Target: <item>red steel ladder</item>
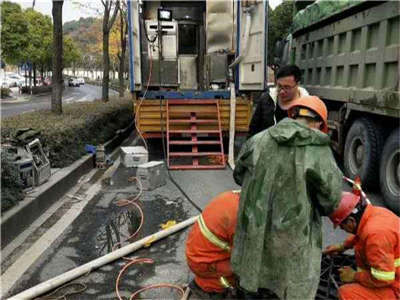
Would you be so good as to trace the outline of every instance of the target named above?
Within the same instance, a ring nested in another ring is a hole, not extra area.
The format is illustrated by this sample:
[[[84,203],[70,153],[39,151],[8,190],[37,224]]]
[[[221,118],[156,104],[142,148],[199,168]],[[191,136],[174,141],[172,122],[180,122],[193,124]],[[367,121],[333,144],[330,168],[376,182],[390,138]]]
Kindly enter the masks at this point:
[[[224,155],[221,125],[221,119],[218,100],[210,99],[202,99],[190,100],[186,99],[178,100],[167,100],[166,106],[167,114],[167,146],[168,168],[185,170],[192,169],[223,169],[226,165]]]

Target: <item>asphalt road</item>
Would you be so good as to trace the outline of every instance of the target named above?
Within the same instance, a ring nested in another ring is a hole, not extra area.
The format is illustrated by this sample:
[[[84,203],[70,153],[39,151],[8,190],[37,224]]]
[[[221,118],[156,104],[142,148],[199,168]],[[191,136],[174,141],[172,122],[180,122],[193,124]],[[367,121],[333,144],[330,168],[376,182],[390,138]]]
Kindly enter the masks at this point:
[[[28,101],[15,100],[17,101],[0,101],[0,109],[2,118],[6,117],[39,110],[50,109],[51,105],[51,94],[45,94],[43,95],[33,95],[30,97],[26,97]],[[91,101],[101,98],[101,86],[97,86],[86,84],[79,87],[72,87],[66,86],[63,95],[63,104],[75,102]],[[109,96],[117,95],[116,91],[109,89]]]

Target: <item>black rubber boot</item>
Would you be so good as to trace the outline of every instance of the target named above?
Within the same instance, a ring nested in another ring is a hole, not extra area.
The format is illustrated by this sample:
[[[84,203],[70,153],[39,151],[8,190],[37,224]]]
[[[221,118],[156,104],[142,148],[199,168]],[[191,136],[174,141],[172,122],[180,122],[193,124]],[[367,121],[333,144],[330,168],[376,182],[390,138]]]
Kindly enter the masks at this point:
[[[215,300],[224,299],[226,298],[226,294],[225,293],[207,292],[202,289],[197,284],[194,279],[189,283],[189,287],[190,289],[192,294],[190,298],[191,299],[210,299]]]

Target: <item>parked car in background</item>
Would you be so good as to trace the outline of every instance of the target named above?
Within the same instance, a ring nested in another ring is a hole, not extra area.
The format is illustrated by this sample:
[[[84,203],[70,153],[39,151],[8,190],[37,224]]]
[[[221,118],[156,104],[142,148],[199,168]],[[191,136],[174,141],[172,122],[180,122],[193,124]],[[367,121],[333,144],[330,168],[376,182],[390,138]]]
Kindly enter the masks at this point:
[[[0,81],[1,88],[7,88],[11,87],[11,82],[9,78],[7,77],[2,77],[1,76]]]
[[[68,81],[68,86],[79,87],[80,85],[80,83],[78,79],[76,78],[69,78]]]
[[[6,77],[7,81],[9,85],[9,87],[13,87],[20,86],[24,85],[25,81],[25,79],[24,77],[14,73],[9,73]]]
[[[78,81],[80,85],[84,85],[85,83],[85,81],[83,77],[79,77],[81,78],[77,78]]]
[[[51,85],[51,77],[46,77],[44,80],[44,85]]]

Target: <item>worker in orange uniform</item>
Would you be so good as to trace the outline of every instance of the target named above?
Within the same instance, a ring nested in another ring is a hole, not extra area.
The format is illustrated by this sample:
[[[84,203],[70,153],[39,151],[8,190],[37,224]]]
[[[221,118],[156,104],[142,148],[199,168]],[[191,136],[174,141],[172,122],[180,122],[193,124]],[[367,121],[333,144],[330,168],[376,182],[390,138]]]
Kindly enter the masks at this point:
[[[226,191],[215,197],[206,207],[201,214],[189,233],[186,245],[186,254],[188,265],[195,275],[195,279],[189,285],[192,291],[201,298],[223,299],[229,290],[233,289],[235,282],[234,276],[231,268],[230,261],[232,243],[237,220],[237,215],[239,204],[240,191]]]
[[[333,255],[340,253],[350,248],[354,248],[357,267],[357,271],[352,268],[347,266],[339,269],[341,280],[346,283],[338,289],[339,299],[346,300],[355,299],[359,300],[366,299],[380,299],[389,300],[400,299],[400,218],[390,211],[381,207],[377,207],[367,203],[358,195],[354,193],[343,192],[342,198],[338,208],[329,216],[335,227],[340,226],[341,229],[351,234],[343,244],[329,246],[324,250],[324,254]]]

